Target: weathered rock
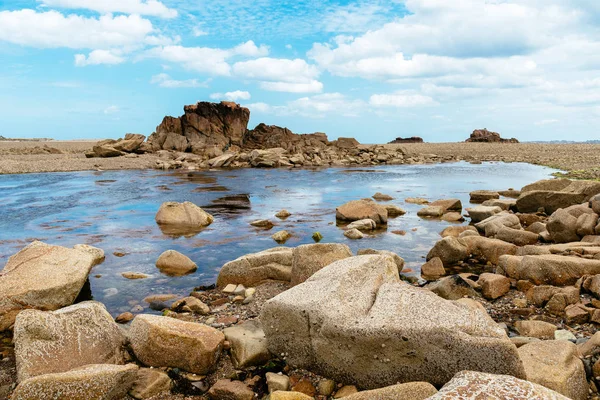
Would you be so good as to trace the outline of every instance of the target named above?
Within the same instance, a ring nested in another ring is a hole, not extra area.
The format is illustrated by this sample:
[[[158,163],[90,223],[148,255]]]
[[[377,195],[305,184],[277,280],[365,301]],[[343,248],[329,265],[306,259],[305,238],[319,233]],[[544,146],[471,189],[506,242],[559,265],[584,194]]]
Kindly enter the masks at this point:
[[[395,253],[390,251],[384,250],[379,250],[367,248],[368,249],[360,249],[357,251],[357,255],[381,255],[391,257],[396,265],[399,273],[403,270],[405,264],[405,260]]]
[[[213,168],[225,168],[231,165],[231,163],[235,161],[236,157],[236,155],[231,153],[226,153],[219,156],[212,158],[207,161],[209,166]]]
[[[485,201],[493,199],[499,199],[500,196],[498,192],[487,190],[475,190],[477,191],[470,192],[470,202],[474,204],[479,204],[484,202]]]
[[[547,340],[528,344],[520,347],[518,351],[526,371],[528,380],[558,392],[569,398],[576,400],[582,400],[587,399],[588,393],[588,386],[584,366],[578,355],[577,346],[569,341],[565,341]]]
[[[507,211],[516,208],[516,200],[509,200],[493,199],[489,199],[491,200],[487,200],[482,203],[483,206],[496,206],[500,207],[503,211]]]
[[[526,292],[528,302],[540,308],[545,306],[555,295],[560,294],[566,297],[567,304],[576,304],[579,300],[580,292],[579,288],[574,286],[564,287],[558,287],[547,285],[540,285],[538,286],[534,286]]]
[[[260,252],[246,255],[225,264],[220,271],[217,280],[217,287],[224,287],[229,284],[241,284],[247,287],[252,287],[257,285],[261,282],[269,279],[289,282],[291,278],[293,255],[292,248],[278,247]]]
[[[467,258],[469,254],[466,246],[462,240],[452,236],[448,236],[437,242],[427,255],[427,261],[437,257],[441,260],[444,266],[449,266]]]
[[[199,207],[190,202],[179,203],[175,202],[166,202],[161,205],[156,215],[155,219],[157,223],[165,233],[184,234],[189,232],[193,233],[198,232],[213,222],[214,218]]]
[[[439,296],[447,300],[457,300],[466,297],[478,297],[479,295],[469,283],[469,282],[459,275],[453,275],[441,279],[428,286],[427,288]]]
[[[444,300],[429,291],[415,288],[400,281],[395,263],[389,256],[358,256],[333,263],[315,274],[305,282],[269,300],[264,306],[261,317],[271,352],[277,354],[286,353],[289,366],[303,368],[367,388],[376,388],[400,382],[421,380],[436,384],[447,382],[453,374],[461,370],[474,368],[482,370],[524,376],[515,348],[501,328],[481,309]]]
[[[276,148],[270,148],[258,150],[258,149],[253,150],[250,154],[250,166],[258,168],[271,168],[285,166],[291,166],[285,156],[286,154],[286,150],[282,148],[278,147]]]
[[[550,235],[551,240],[557,243],[566,243],[579,241],[579,237],[577,233],[577,218],[568,213],[566,210],[560,209],[552,214],[547,223],[546,228]]]
[[[94,257],[88,252],[57,246],[48,245],[41,242],[35,241],[8,259],[6,264],[0,275],[0,332],[9,329],[13,324],[18,313],[25,309],[55,310],[72,304],[81,290],[94,264]]]
[[[276,392],[271,393],[270,396],[270,400],[314,400],[314,397],[298,392],[274,391]]]
[[[378,192],[376,194],[372,196],[372,198],[378,201],[390,201],[395,199],[392,196]]]
[[[336,209],[336,218],[340,220],[353,221],[368,219],[372,219],[377,224],[387,224],[388,214],[387,208],[373,201],[367,200],[355,200],[344,204]]]
[[[384,205],[388,213],[388,217],[392,218],[394,217],[401,216],[406,214],[405,210],[395,205],[385,204],[387,205]]]
[[[437,393],[437,390],[434,386],[427,382],[411,382],[409,383],[399,384],[378,389],[361,392],[344,397],[347,400],[424,400]]]
[[[124,324],[130,322],[132,319],[133,321],[134,315],[130,312],[125,312],[120,314],[115,318],[115,322],[116,322],[120,324]]]
[[[288,391],[290,384],[290,378],[286,375],[268,372],[266,374],[266,380],[269,392],[270,393],[277,391]]]
[[[252,320],[239,325],[227,328],[223,331],[226,339],[230,343],[231,349],[231,354],[233,363],[236,368],[244,368],[255,365],[261,365],[267,362],[270,358],[270,354],[268,350],[265,335],[260,322],[256,320]]]
[[[567,306],[564,310],[566,322],[571,325],[578,324],[583,324],[589,321],[590,317],[590,314],[586,308],[581,304],[573,304]]]
[[[538,235],[547,230],[546,224],[541,222],[534,222],[534,223],[527,227],[526,230],[530,232],[532,232],[538,234]]]
[[[410,198],[406,198],[405,201],[406,203],[423,205],[427,204],[430,202],[426,199],[422,198],[418,198],[408,197]]]
[[[592,213],[594,214],[586,214],[588,213],[580,215],[577,219],[577,228],[576,232],[578,236],[582,237],[595,234],[595,228],[598,223],[598,214]]]
[[[552,180],[543,180],[524,187],[521,192],[521,196],[517,199],[517,207],[520,212],[527,213],[537,212],[539,209],[543,209],[547,214],[551,214],[561,208],[566,208],[573,205],[577,205],[587,201],[600,192],[600,183],[593,181],[573,181],[566,179],[556,179]]]
[[[350,239],[355,240],[364,238],[364,234],[360,231],[357,229],[350,229],[345,231],[344,232],[344,236]]]
[[[183,276],[195,272],[197,269],[197,265],[188,257],[174,250],[167,250],[161,254],[156,262],[156,267],[163,273],[172,276]]]
[[[20,382],[32,377],[44,374],[66,372],[75,368],[90,364],[122,364],[125,360],[125,353],[124,348],[125,338],[111,316],[103,305],[97,302],[84,302],[55,311],[47,312],[35,310],[24,310],[17,316],[14,333],[15,352],[18,378]]]
[[[93,258],[93,264],[96,265],[101,264],[105,259],[105,255],[103,250],[99,248],[84,244],[78,244],[74,246],[73,245],[73,249],[83,251],[89,253]]]
[[[466,245],[468,254],[482,258],[495,265],[499,263],[500,257],[504,255],[513,255],[517,253],[517,248],[514,244],[508,243],[498,239],[494,239],[478,236],[469,236],[460,238],[461,241]]]
[[[503,211],[500,207],[476,206],[478,207],[468,208],[466,210],[473,223],[477,223],[486,219]]]
[[[139,134],[135,134],[127,133],[123,139],[119,139],[116,143],[114,143],[112,147],[117,150],[123,152],[128,153],[132,153],[137,151],[142,145],[146,138],[144,135]]]
[[[462,212],[462,204],[460,200],[458,199],[441,199],[443,200],[438,200],[433,202],[428,205],[430,206],[437,207],[441,207],[443,211],[443,213],[446,213],[451,211],[455,211],[459,213]]]
[[[275,217],[282,219],[285,219],[291,216],[292,214],[288,211],[284,209],[275,214]]]
[[[292,236],[288,231],[284,230],[277,232],[271,236],[272,239],[279,244],[284,244],[288,239],[292,237]]]
[[[477,233],[477,229],[473,226],[469,225],[465,226],[450,226],[444,229],[440,234],[440,236],[445,237],[451,236],[456,238],[462,233],[466,231],[471,231]]]
[[[219,379],[210,389],[208,392],[208,397],[212,400],[254,400],[254,393],[247,385],[240,381],[225,379]]]
[[[502,227],[496,234],[496,238],[503,241],[507,242],[512,243],[518,246],[532,245],[538,242],[539,235],[525,230],[519,230],[506,227]]]
[[[487,273],[485,273],[480,275],[478,282],[481,286],[483,296],[487,299],[493,300],[498,298],[506,294],[510,289],[510,280],[506,277],[502,275]]]
[[[356,229],[361,230],[372,230],[376,229],[377,225],[372,219],[363,219],[365,220],[361,220],[355,221],[349,224],[346,228],[348,230]]]
[[[514,324],[517,331],[520,335],[528,337],[532,337],[540,339],[550,339],[554,338],[554,333],[557,329],[556,326],[547,322],[534,320],[530,320],[526,321],[518,321]]]
[[[505,213],[499,213],[483,220],[483,221],[476,223],[475,226],[480,232],[484,233],[486,237],[495,237],[499,230],[505,227],[516,229],[522,229],[519,217],[513,214]]]
[[[136,379],[129,393],[129,395],[137,399],[141,400],[150,398],[164,392],[170,391],[172,387],[172,381],[166,373],[160,370],[152,368],[139,368]]]
[[[417,212],[417,215],[421,217],[432,218],[437,218],[441,217],[444,213],[444,211],[442,207],[436,206],[431,206],[431,205],[421,209]]]
[[[132,364],[122,366],[102,364],[84,366],[67,372],[47,374],[30,378],[20,383],[11,397],[14,400],[39,400],[58,399],[81,400],[118,400],[124,398],[136,379],[138,367]]]
[[[135,318],[128,333],[128,337],[132,348],[137,358],[145,365],[155,367],[174,367],[198,374],[205,374],[213,370],[220,355],[224,340],[224,335],[219,331],[203,324],[181,321],[173,318],[142,314]]]
[[[210,307],[197,298],[192,296],[187,297],[183,298],[176,301],[171,305],[171,309],[177,312],[190,312],[202,315],[207,315],[210,311]]]
[[[496,132],[490,131],[485,128],[483,129],[477,129],[473,131],[469,138],[465,142],[471,142],[478,143],[476,142],[491,143],[520,143],[517,139],[513,138],[509,139],[505,139],[501,138],[500,134]]]
[[[353,256],[352,252],[348,246],[343,244],[329,243],[319,244],[302,245],[293,249],[293,256],[291,278],[292,287],[305,281],[315,273],[330,264],[336,261]]]
[[[118,157],[124,155],[125,153],[119,150],[115,149],[112,145],[106,144],[99,145],[93,146],[92,151],[89,155],[86,153],[87,158],[97,157],[106,158]]]
[[[497,273],[503,274],[511,278],[519,280],[528,280],[537,285],[543,284],[557,286],[566,286],[575,284],[577,280],[586,275],[593,275],[600,274],[600,260],[587,259],[555,255],[519,256],[505,256],[500,257]]]
[[[456,212],[449,212],[442,215],[441,220],[449,222],[461,222],[465,220],[463,216],[460,213]]]
[[[428,400],[478,400],[482,398],[509,400],[521,400],[525,399],[548,400],[568,400],[568,398],[556,392],[537,384],[506,375],[496,375],[478,372],[468,371],[462,371],[455,375],[453,379],[449,382],[436,394],[428,398]]]
[[[423,279],[430,280],[436,280],[440,278],[446,274],[442,260],[438,257],[434,257],[426,263],[421,267],[421,275]]]

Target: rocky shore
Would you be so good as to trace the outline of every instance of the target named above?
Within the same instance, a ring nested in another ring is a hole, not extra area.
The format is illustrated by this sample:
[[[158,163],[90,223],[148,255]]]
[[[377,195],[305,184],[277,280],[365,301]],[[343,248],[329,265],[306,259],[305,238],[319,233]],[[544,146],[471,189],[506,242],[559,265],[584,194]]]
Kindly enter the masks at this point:
[[[343,243],[322,243],[315,233],[314,243],[293,248],[279,247],[243,256],[222,266],[215,286],[191,288],[187,298],[158,293],[145,300],[157,314],[145,314],[136,309],[111,317],[103,304],[78,297],[94,267],[104,261],[104,250],[84,244],[68,248],[34,241],[9,259],[0,276],[0,396],[15,399],[67,398],[72,399],[319,399],[478,399],[482,391],[496,399],[599,399],[600,351],[600,182],[557,179],[536,182],[517,190],[471,191],[470,206],[464,209],[460,199],[440,199],[434,202],[406,199],[423,205],[418,215],[426,219],[467,220],[469,225],[452,225],[440,233],[440,240],[429,250],[419,278],[406,277],[403,256],[383,249],[361,249],[356,255]],[[347,231],[361,232],[384,228],[390,218],[402,218],[403,210],[386,202],[386,193],[376,193],[373,198],[353,200],[329,211]],[[184,235],[215,223],[215,217],[194,204],[169,202],[156,209],[156,222],[161,228]],[[156,268],[168,276],[182,276],[197,269],[195,261],[171,249],[156,259]],[[270,219],[251,222],[254,226],[265,227],[272,223]],[[287,218],[294,210],[281,210],[274,218]],[[132,270],[130,279],[144,278]]]

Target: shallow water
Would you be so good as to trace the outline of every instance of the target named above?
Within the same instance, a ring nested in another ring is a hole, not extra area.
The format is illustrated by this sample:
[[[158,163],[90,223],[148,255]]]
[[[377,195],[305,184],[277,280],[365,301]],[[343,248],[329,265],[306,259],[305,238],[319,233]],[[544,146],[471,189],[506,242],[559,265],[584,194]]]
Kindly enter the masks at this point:
[[[406,260],[408,268],[417,274],[427,252],[439,237],[439,232],[451,224],[443,221],[423,220],[415,214],[422,206],[403,203],[406,197],[424,197],[430,200],[445,198],[460,198],[465,208],[469,206],[469,192],[478,189],[517,189],[531,182],[548,177],[557,170],[521,163],[485,163],[477,166],[463,162],[448,164],[370,167],[353,169],[335,168],[317,170],[253,169],[183,173],[148,170],[33,174],[0,176],[0,266],[4,265],[10,256],[35,239],[68,247],[82,242],[105,249],[106,261],[94,268],[90,277],[93,298],[106,304],[113,314],[128,311],[137,304],[147,307],[141,300],[149,294],[170,293],[186,295],[196,286],[213,283],[222,264],[242,255],[277,246],[270,236],[283,228],[294,235],[286,244],[291,247],[312,242],[311,234],[318,230],[324,237],[323,242],[345,242],[355,251],[362,247],[395,251]],[[392,202],[408,211],[407,215],[391,219],[386,230],[357,241],[346,239],[335,221],[335,207],[348,201],[372,196],[377,191],[396,197]],[[215,223],[193,237],[175,237],[164,234],[154,221],[155,212],[164,201],[191,201],[215,215]],[[182,277],[167,277],[155,268],[155,261],[162,252],[169,249],[180,251],[194,260],[199,268],[196,273]],[[248,225],[251,221],[265,218],[277,223],[269,232]],[[120,275],[128,270],[152,275],[149,279],[127,280]],[[284,208],[293,214],[285,221],[278,220],[273,214]],[[391,232],[397,230],[407,231],[404,237]],[[123,257],[114,256],[114,252],[126,253]]]

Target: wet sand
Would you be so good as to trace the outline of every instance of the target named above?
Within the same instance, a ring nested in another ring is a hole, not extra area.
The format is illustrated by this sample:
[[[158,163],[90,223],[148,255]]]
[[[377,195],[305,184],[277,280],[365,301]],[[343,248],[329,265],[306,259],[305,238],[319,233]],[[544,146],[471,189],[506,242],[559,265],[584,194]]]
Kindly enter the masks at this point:
[[[585,179],[600,179],[600,145],[584,144],[535,144],[531,143],[513,144],[479,143],[421,143],[413,144],[385,145],[391,147],[403,146],[410,154],[421,155],[436,155],[442,157],[453,157],[457,160],[463,160],[475,162],[485,161],[524,162],[546,166],[567,171],[566,177]],[[157,159],[155,155],[130,156],[114,158],[98,158],[86,159],[83,153],[94,145],[95,141],[0,142],[0,174],[64,171],[138,169],[153,168]],[[44,146],[60,150],[64,154],[31,154],[44,151],[38,149]]]

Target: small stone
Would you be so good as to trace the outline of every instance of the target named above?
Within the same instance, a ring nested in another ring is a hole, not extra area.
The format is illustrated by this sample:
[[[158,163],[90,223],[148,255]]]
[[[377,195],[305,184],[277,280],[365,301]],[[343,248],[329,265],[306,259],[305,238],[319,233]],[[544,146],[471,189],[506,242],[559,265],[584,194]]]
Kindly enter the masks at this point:
[[[233,294],[237,287],[237,285],[233,284],[229,284],[225,286],[225,288],[221,291],[224,293],[229,294]]]
[[[231,356],[233,364],[236,368],[243,368],[256,365],[262,365],[270,359],[271,357],[267,347],[267,343],[263,329],[259,321],[255,320],[251,320],[225,329],[224,332],[226,339],[230,342],[231,350]],[[288,390],[287,389],[274,389],[277,390]]]
[[[304,394],[308,396],[314,397],[316,394],[316,390],[312,383],[309,380],[305,379],[301,379],[300,381],[293,386],[292,391],[299,392]]]
[[[173,303],[170,309],[177,312],[183,311],[190,312],[202,315],[206,315],[210,313],[210,307],[197,298],[192,296],[188,296]]]
[[[270,372],[266,372],[266,380],[268,388],[269,393],[277,391],[286,391],[289,389],[290,379],[287,375],[279,374]]]
[[[232,325],[238,322],[238,317],[234,316],[225,316],[217,318],[216,323],[222,325],[227,326]]]
[[[117,323],[124,324],[132,320],[133,320],[134,316],[131,312],[124,312],[115,318],[115,320]]]
[[[574,341],[577,339],[574,334],[567,330],[556,330],[554,333],[554,339],[557,340],[563,340]]]
[[[149,278],[151,276],[149,275],[137,272],[133,272],[129,271],[128,272],[124,272],[121,274],[124,278],[132,280],[145,279]]]
[[[589,313],[578,304],[574,304],[566,307],[565,310],[565,317],[568,324],[582,324],[588,321],[590,317]]]
[[[137,378],[129,392],[129,395],[139,400],[146,399],[153,397],[161,393],[170,391],[172,386],[172,381],[166,373],[160,370],[152,368],[140,368],[137,374]]]
[[[210,389],[207,394],[211,400],[252,400],[254,397],[254,392],[248,388],[249,387],[240,381],[234,381],[227,379],[219,379]]]
[[[236,288],[232,293],[234,295],[241,295],[241,296],[245,295],[246,289],[243,284],[238,284]]]
[[[513,300],[513,304],[517,307],[519,308],[523,308],[527,307],[527,303],[528,304],[526,299],[518,298],[517,298]]]
[[[238,295],[233,298],[233,303],[243,303],[245,299],[245,297],[243,296]]]
[[[270,221],[265,219],[261,220],[256,220],[251,222],[250,225],[256,227],[262,228],[265,229],[269,229],[273,228],[274,224]]]
[[[275,214],[275,217],[282,219],[285,219],[292,215],[291,214],[290,212],[284,209]]]
[[[440,278],[446,274],[442,261],[439,257],[434,257],[426,263],[421,267],[421,275],[424,279],[429,280],[435,280]]]
[[[533,337],[541,339],[550,339],[554,338],[554,332],[558,329],[555,325],[543,321],[530,320],[526,321],[518,321],[515,323],[515,327],[518,333],[524,336]]]
[[[351,229],[344,232],[344,236],[350,239],[355,240],[364,238],[364,234],[357,229]]]
[[[493,300],[498,298],[506,294],[510,289],[510,279],[505,276],[497,274],[485,273],[481,274],[478,281],[482,288],[482,292],[483,296],[487,299]]]
[[[380,201],[390,201],[395,199],[392,196],[378,192],[376,194],[371,197],[374,199]]]
[[[313,232],[312,238],[316,243],[320,242],[323,238],[322,234],[319,232],[315,232],[314,234]]]
[[[249,297],[254,295],[256,291],[256,289],[254,288],[247,288],[245,292],[245,297]]]
[[[406,214],[406,211],[403,209],[397,206],[393,205],[385,205],[384,207],[387,209],[388,213],[388,217],[394,217],[401,216]]]
[[[325,396],[329,396],[334,392],[335,388],[335,381],[328,379],[322,379],[318,384],[318,390],[319,394]]]
[[[333,399],[343,398],[349,396],[353,394],[358,393],[356,386],[352,385],[346,385],[348,386],[344,386],[337,391],[333,397],[335,398]]]
[[[277,232],[271,236],[272,239],[279,244],[283,244],[292,236],[290,233],[285,230]]]

